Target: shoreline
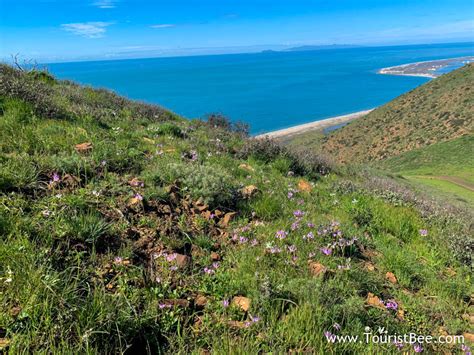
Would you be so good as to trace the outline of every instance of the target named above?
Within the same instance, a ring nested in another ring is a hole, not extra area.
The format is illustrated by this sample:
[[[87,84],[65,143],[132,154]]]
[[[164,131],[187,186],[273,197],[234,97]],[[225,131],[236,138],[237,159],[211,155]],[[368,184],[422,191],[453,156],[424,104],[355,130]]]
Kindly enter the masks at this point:
[[[404,64],[388,67],[382,68],[376,72],[379,74],[386,75],[408,76],[421,77],[431,78],[431,79],[439,77],[444,73],[437,72],[437,71],[453,64],[459,62],[463,65],[474,61],[474,57],[470,56],[466,56],[462,57],[456,57],[452,58],[422,61]]]
[[[272,131],[254,136],[254,138],[260,139],[265,138],[277,138],[288,137],[311,131],[319,130],[335,126],[341,124],[349,122],[354,119],[364,116],[375,109],[370,109],[368,110],[360,111],[349,114],[338,116],[333,117],[311,122],[290,127],[283,129]]]

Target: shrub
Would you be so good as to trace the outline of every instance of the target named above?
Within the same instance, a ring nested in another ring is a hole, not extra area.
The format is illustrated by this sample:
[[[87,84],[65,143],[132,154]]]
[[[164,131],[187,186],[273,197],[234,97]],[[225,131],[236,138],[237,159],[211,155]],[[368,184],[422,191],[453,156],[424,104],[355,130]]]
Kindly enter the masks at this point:
[[[289,168],[295,173],[299,175],[307,175],[311,176],[326,175],[335,169],[335,164],[328,158],[319,153],[309,150],[297,150],[289,149],[276,141],[267,137],[260,139],[248,139],[242,148],[237,152],[237,156],[242,159],[247,159],[249,156],[267,163],[274,161],[281,158],[287,158],[290,162]]]
[[[172,163],[167,165],[165,169],[160,170],[155,176],[155,181],[168,184],[178,182],[183,193],[188,194],[194,199],[202,198],[204,202],[215,207],[219,205],[224,206],[231,204],[236,191],[236,187],[232,178],[225,170],[218,166],[177,163]]]
[[[212,127],[235,133],[239,135],[244,137],[248,136],[249,132],[249,126],[247,123],[238,121],[238,122],[233,123],[229,118],[222,114],[218,113],[212,113],[207,116],[207,124]]]
[[[165,123],[161,125],[157,129],[156,133],[159,135],[163,135],[172,136],[179,138],[183,138],[184,134],[180,127],[174,124],[170,123]]]

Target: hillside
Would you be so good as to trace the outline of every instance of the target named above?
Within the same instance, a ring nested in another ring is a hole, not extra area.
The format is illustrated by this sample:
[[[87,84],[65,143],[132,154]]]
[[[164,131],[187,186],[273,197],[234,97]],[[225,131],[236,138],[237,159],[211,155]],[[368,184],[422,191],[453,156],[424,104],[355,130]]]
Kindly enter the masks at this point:
[[[394,157],[379,161],[374,166],[389,172],[402,176],[421,188],[426,188],[433,194],[441,194],[445,199],[449,200],[453,198],[474,208],[474,135],[468,135],[448,141],[438,143],[425,147],[406,152]]]
[[[332,342],[335,335],[363,336],[369,326],[374,334],[383,326],[390,334],[459,335],[472,345],[474,316],[472,286],[472,216],[446,204],[440,205],[393,182],[361,171],[348,171],[314,153],[302,150],[296,153],[269,140],[246,139],[244,129],[215,114],[206,121],[189,121],[156,106],[131,101],[108,92],[57,80],[45,72],[22,71],[0,64],[0,292],[0,352],[93,354],[218,353],[391,353],[419,351],[445,353],[467,351],[461,344]]]
[[[361,119],[356,120],[342,128],[335,131],[325,139],[322,149],[328,152],[342,162],[363,162],[379,160],[398,155],[407,151],[437,143],[454,139],[474,132],[474,91],[472,87],[474,80],[474,64],[469,64],[464,67],[442,76],[405,94],[375,110]]]

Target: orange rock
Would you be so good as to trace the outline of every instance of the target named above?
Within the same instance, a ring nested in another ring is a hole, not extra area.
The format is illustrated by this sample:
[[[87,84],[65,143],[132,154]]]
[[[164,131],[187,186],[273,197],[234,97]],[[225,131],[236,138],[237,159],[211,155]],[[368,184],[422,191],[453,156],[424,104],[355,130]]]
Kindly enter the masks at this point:
[[[376,296],[372,293],[369,292],[367,296],[367,298],[366,303],[371,306],[381,309],[386,309],[382,301]]]
[[[313,188],[313,186],[307,181],[303,179],[300,179],[298,183],[298,188],[300,191],[307,192],[311,192]]]
[[[187,267],[190,264],[191,260],[189,256],[180,254],[176,254],[176,263],[178,267],[183,268]]]
[[[221,258],[219,254],[215,252],[211,252],[211,256],[210,254],[212,260],[215,261],[219,261]]]
[[[224,215],[224,218],[221,219],[219,223],[222,227],[227,227],[229,223],[233,217],[236,213],[237,212],[229,212]]]
[[[464,338],[467,342],[474,343],[474,334],[472,333],[468,333],[466,332],[462,334]]]
[[[196,307],[200,308],[204,308],[208,302],[208,300],[205,296],[201,295],[200,295],[198,296],[197,296],[194,303],[195,303]]]
[[[397,279],[395,275],[391,272],[387,272],[385,276],[387,280],[393,284],[397,284]]]
[[[327,269],[325,266],[317,262],[310,262],[309,264],[310,272],[313,276],[317,277],[326,273]]]
[[[367,270],[373,272],[371,271],[375,271],[375,266],[370,262],[366,262],[365,261],[364,266]]]
[[[128,182],[129,185],[133,187],[143,187],[144,183],[144,182],[135,177],[129,181]]]
[[[77,152],[81,153],[85,153],[91,151],[93,147],[92,143],[88,142],[86,142],[79,144],[75,145],[75,148]]]
[[[240,191],[244,198],[250,198],[254,196],[258,191],[258,188],[254,185],[248,185],[250,186],[246,186],[240,190]]]
[[[251,299],[248,298],[243,296],[235,296],[232,301],[232,304],[236,306],[242,310],[242,311],[246,312],[250,309],[251,303]]]

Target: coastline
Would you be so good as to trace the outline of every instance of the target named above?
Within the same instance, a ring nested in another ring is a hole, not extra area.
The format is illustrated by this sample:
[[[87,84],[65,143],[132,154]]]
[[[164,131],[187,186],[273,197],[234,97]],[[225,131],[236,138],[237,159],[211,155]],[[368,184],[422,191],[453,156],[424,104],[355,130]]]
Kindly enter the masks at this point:
[[[364,116],[375,109],[370,109],[345,115],[338,116],[320,120],[307,123],[286,128],[257,135],[254,138],[260,139],[265,138],[279,138],[292,136],[311,131],[323,129],[349,122],[354,119]]]
[[[437,72],[437,71],[453,64],[454,63],[459,63],[459,62],[463,65],[468,63],[474,61],[474,57],[470,56],[465,56],[463,57],[459,57],[443,59],[424,61],[403,64],[395,66],[387,67],[381,69],[377,71],[378,74],[389,75],[407,76],[424,77],[433,79],[438,77],[444,73]]]

